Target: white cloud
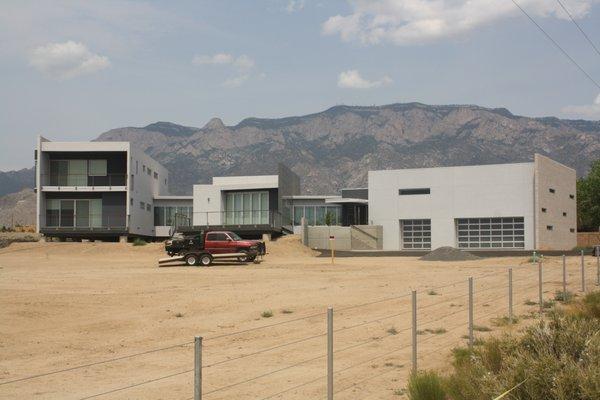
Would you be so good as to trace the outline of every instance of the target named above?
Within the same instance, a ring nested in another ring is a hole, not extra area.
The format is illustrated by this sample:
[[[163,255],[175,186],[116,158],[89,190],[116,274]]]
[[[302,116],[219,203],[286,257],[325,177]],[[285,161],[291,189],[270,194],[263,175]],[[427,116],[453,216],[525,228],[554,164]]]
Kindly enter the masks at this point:
[[[289,0],[287,5],[286,8],[286,12],[290,14],[303,10],[305,5],[305,1],[303,0]]]
[[[501,19],[518,15],[520,10],[509,0],[454,0],[450,1],[438,0],[357,0],[350,3],[353,9],[352,14],[331,16],[322,26],[322,33],[328,35],[339,35],[344,41],[357,41],[363,44],[375,44],[383,42],[389,42],[399,45],[421,44],[466,33],[478,27]],[[532,14],[544,17],[568,18],[557,2],[544,0],[520,0],[519,4]],[[581,18],[588,14],[593,4],[600,0],[563,0],[574,18]]]
[[[66,79],[81,75],[90,74],[109,67],[110,63],[109,58],[91,52],[84,44],[72,41],[68,41],[63,43],[52,43],[35,48],[30,55],[30,65],[43,73],[55,78],[62,79]]]
[[[594,101],[593,104],[585,105],[573,105],[564,107],[561,111],[565,114],[572,116],[582,117],[585,118],[600,119],[600,93]]]
[[[212,55],[197,55],[193,57],[192,64],[197,66],[210,65],[220,65],[235,71],[236,75],[224,81],[222,85],[228,88],[235,88],[240,86],[250,78],[250,72],[255,66],[255,61],[250,57],[246,55],[235,56],[227,53],[219,53]]]
[[[359,89],[367,89],[379,87],[390,84],[392,81],[389,77],[385,76],[382,79],[374,81],[370,81],[363,78],[357,70],[348,70],[340,73],[338,77],[338,87],[342,88]]]

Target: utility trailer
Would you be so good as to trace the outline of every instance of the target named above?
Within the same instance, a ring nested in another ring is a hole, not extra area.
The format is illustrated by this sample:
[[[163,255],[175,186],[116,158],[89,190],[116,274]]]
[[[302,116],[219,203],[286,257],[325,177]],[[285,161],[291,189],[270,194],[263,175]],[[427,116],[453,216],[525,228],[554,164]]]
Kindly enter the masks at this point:
[[[256,262],[262,256],[266,253],[266,248],[264,242],[260,241],[245,240],[241,238],[235,233],[227,231],[202,231],[195,235],[173,238],[165,242],[165,250],[170,257],[159,259],[159,266],[169,264],[176,262],[183,262],[189,266],[201,265],[202,266],[208,266],[212,264],[214,260],[236,260],[241,263],[252,261]]]

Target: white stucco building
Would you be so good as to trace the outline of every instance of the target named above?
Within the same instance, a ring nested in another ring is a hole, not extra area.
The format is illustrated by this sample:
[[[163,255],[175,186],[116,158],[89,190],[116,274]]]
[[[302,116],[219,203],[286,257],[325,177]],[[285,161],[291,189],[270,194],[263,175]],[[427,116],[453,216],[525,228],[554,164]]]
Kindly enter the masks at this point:
[[[576,246],[576,178],[575,171],[546,157],[536,154],[533,162],[526,163],[373,171],[368,173],[369,203],[369,224],[383,226],[383,250],[426,250],[446,246],[477,250],[569,250]]]

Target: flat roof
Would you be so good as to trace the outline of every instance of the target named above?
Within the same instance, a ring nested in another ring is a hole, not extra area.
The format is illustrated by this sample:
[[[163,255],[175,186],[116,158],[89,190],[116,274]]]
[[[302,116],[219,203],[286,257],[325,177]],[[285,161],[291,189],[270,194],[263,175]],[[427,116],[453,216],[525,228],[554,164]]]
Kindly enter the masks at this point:
[[[520,162],[516,163],[511,163],[489,164],[463,165],[451,166],[428,167],[412,168],[389,169],[381,170],[369,170],[368,173],[394,172],[399,171],[412,171],[435,170],[446,169],[469,168],[485,168],[498,167],[522,165],[530,165],[532,166],[536,163],[532,162]]]
[[[345,203],[353,203],[364,204],[368,204],[368,200],[367,199],[353,198],[344,198],[338,197],[340,198],[330,199],[326,199],[325,202],[326,203],[340,204]]]
[[[157,195],[159,196],[154,196],[154,200],[193,200],[193,196],[187,196],[167,195]]]
[[[334,195],[292,195],[288,196],[282,196],[283,199],[290,199],[295,200],[293,199],[301,200],[323,199],[322,200],[337,198],[341,198],[340,196]]]

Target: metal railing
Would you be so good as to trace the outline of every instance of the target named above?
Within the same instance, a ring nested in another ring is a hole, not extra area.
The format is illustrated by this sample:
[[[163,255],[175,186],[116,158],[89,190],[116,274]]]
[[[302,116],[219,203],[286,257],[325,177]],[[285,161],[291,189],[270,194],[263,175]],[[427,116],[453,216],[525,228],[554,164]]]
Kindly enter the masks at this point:
[[[246,210],[244,211],[214,211],[202,212],[204,211],[193,212],[193,225],[200,226],[222,225],[241,226],[268,226],[278,228],[282,226],[282,216],[280,212],[272,210]]]
[[[123,173],[118,174],[108,174],[104,176],[91,176],[87,174],[42,174],[40,178],[42,186],[70,187],[75,186],[127,186],[127,174]]]
[[[74,214],[72,215],[46,215],[46,222],[39,228],[47,232],[51,231],[60,232],[73,232],[108,231],[122,231],[127,229],[126,222],[127,219],[125,214],[120,215],[92,214],[87,214],[84,216]]]

